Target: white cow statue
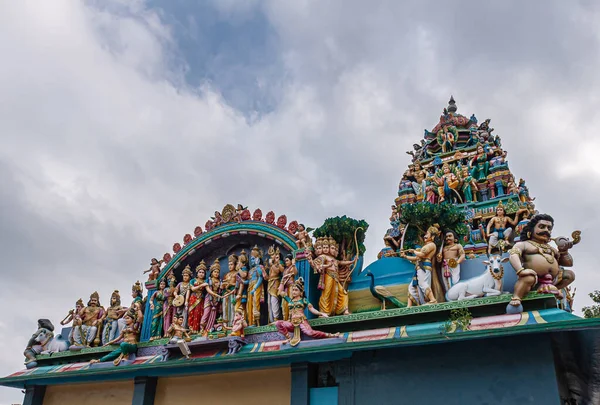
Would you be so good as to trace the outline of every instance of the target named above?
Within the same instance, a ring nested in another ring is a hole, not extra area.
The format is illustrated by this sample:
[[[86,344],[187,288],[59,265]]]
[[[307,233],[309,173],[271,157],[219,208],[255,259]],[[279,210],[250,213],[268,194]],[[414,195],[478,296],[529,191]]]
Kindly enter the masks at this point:
[[[477,298],[487,296],[497,296],[502,294],[503,281],[504,271],[502,263],[509,261],[508,257],[503,258],[497,255],[495,255],[483,262],[486,266],[485,272],[481,275],[458,283],[449,289],[446,295],[447,301],[453,301]]]

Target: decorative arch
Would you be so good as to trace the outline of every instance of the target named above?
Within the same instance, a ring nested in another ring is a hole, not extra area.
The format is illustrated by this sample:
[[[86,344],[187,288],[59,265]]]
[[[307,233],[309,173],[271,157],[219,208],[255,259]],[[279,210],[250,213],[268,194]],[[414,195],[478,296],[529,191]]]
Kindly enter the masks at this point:
[[[147,287],[154,288],[157,282],[166,276],[172,270],[176,269],[184,259],[216,240],[229,237],[235,235],[241,235],[248,234],[272,240],[276,243],[283,246],[288,250],[293,252],[298,249],[295,238],[289,232],[278,227],[261,221],[243,221],[239,223],[235,222],[222,225],[210,231],[200,235],[181,248],[181,250],[165,265],[156,281],[147,283]]]

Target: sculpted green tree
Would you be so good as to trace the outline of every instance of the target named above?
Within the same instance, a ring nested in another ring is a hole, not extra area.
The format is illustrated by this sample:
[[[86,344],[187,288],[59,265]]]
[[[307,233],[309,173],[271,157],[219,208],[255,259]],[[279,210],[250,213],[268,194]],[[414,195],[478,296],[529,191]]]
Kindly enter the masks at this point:
[[[400,223],[409,225],[406,231],[404,245],[403,249],[413,248],[418,245],[422,244],[422,237],[431,225],[438,224],[443,233],[448,230],[454,230],[460,239],[468,234],[469,230],[465,224],[466,218],[463,208],[455,206],[449,203],[435,204],[427,202],[420,202],[411,204],[402,204],[400,212]]]
[[[313,237],[324,237],[326,236],[333,237],[340,246],[341,259],[346,260],[353,257],[357,251],[354,243],[354,238],[355,230],[359,248],[360,255],[364,255],[366,249],[364,245],[365,235],[369,225],[366,221],[353,219],[344,215],[341,217],[327,218],[323,224],[313,232]]]
[[[585,318],[600,318],[600,290],[595,290],[594,292],[590,293],[589,292],[589,296],[595,304],[595,305],[584,307],[582,308],[584,315]]]

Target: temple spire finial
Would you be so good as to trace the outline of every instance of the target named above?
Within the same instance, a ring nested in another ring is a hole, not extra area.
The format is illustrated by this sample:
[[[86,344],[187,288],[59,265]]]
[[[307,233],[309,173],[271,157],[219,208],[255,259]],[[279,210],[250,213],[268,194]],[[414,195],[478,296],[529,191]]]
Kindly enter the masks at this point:
[[[448,103],[447,111],[451,113],[455,113],[457,110],[456,102],[455,101],[452,94]]]

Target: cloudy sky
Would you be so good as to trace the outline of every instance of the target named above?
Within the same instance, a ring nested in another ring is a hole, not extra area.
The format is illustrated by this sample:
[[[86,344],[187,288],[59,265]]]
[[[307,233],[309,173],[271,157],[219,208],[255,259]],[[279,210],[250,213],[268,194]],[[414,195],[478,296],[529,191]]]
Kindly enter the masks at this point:
[[[367,238],[368,262],[378,252],[398,183],[410,159],[404,152],[434,125],[452,93],[462,114],[489,118],[503,140],[514,175],[526,178],[539,210],[555,216],[557,233],[568,234],[576,228],[583,230],[583,242],[574,249],[578,308],[590,302],[586,295],[600,284],[592,253],[598,243],[600,167],[594,158],[598,150],[600,75],[600,6],[594,1],[452,1],[251,1],[132,0],[90,1],[54,0],[50,2],[21,0],[0,2],[0,140],[0,217],[4,312],[0,320],[1,376],[23,367],[21,351],[41,316],[58,323],[77,299],[98,290],[104,304],[115,287],[129,299],[130,288],[148,266],[150,257],[161,255],[225,204],[239,202],[318,227],[326,217],[345,214],[371,223]],[[20,400],[19,390],[0,389],[0,403]]]

